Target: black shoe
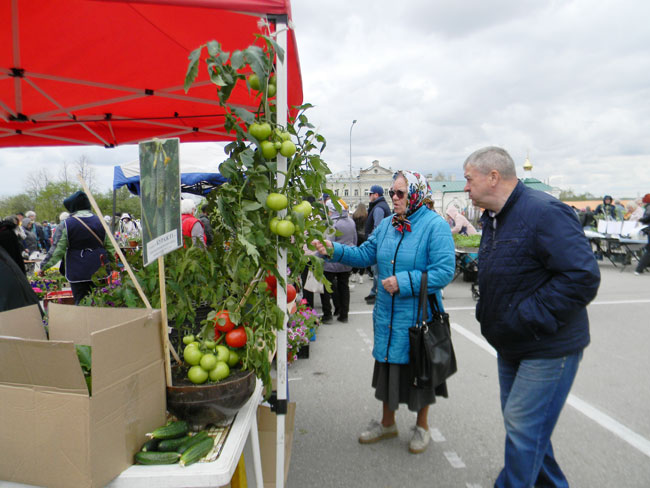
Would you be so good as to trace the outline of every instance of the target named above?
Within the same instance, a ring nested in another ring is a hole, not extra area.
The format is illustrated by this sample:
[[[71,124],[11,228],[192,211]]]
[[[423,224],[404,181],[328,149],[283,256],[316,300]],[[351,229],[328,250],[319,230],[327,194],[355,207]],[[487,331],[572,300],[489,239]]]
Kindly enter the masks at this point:
[[[376,300],[376,296],[374,295],[370,295],[366,297],[365,296],[365,300],[367,304],[374,304]]]
[[[338,318],[337,316],[337,321],[343,323],[348,323],[348,317],[344,317],[340,316]]]
[[[333,316],[331,315],[327,315],[329,316],[322,316],[321,319],[321,323],[325,324],[332,323],[333,319]]]

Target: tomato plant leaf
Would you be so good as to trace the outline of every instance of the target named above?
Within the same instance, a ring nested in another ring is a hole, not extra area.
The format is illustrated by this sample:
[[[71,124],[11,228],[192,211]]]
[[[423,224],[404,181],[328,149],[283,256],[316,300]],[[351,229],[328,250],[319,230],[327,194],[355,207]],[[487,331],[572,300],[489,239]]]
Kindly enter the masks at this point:
[[[199,47],[190,53],[189,58],[190,62],[186,74],[184,84],[184,90],[186,94],[190,87],[195,80],[198,74],[199,63],[202,47]]]

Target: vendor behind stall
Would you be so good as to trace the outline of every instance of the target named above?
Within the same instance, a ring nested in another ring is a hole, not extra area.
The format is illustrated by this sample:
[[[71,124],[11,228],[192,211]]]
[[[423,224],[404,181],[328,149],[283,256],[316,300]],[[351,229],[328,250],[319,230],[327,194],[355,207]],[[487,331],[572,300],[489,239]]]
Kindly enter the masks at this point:
[[[41,264],[41,275],[47,267],[50,260],[55,263],[65,257],[65,275],[70,283],[76,305],[93,289],[92,277],[101,266],[110,262],[114,262],[115,250],[99,218],[92,213],[88,195],[79,190],[63,201],[65,207],[70,213],[70,217],[64,221],[61,235],[54,252],[48,261],[44,260]]]

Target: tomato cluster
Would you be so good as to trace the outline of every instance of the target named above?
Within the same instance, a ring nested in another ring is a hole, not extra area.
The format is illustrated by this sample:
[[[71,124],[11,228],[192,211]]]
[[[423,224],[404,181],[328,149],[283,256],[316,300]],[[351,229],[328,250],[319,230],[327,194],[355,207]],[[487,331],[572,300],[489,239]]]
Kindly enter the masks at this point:
[[[185,346],[183,353],[183,358],[189,367],[187,375],[189,380],[193,383],[198,384],[202,384],[209,380],[215,382],[220,381],[228,377],[232,368],[238,365],[240,361],[240,354],[236,351],[214,341],[208,340],[201,342],[196,341],[194,335],[188,335],[183,337],[183,342]]]

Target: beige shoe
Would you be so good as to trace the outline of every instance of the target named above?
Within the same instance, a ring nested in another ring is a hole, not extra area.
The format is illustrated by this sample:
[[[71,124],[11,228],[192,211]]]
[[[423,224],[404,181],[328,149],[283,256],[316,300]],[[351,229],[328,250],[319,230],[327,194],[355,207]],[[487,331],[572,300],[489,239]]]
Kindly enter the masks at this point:
[[[409,451],[414,454],[418,454],[424,452],[429,444],[431,439],[430,432],[416,425],[413,428],[413,435],[409,443]]]
[[[379,422],[372,420],[369,425],[366,431],[362,432],[359,438],[359,443],[368,444],[391,438],[398,436],[398,432],[396,424],[394,424],[388,427],[385,427]]]

